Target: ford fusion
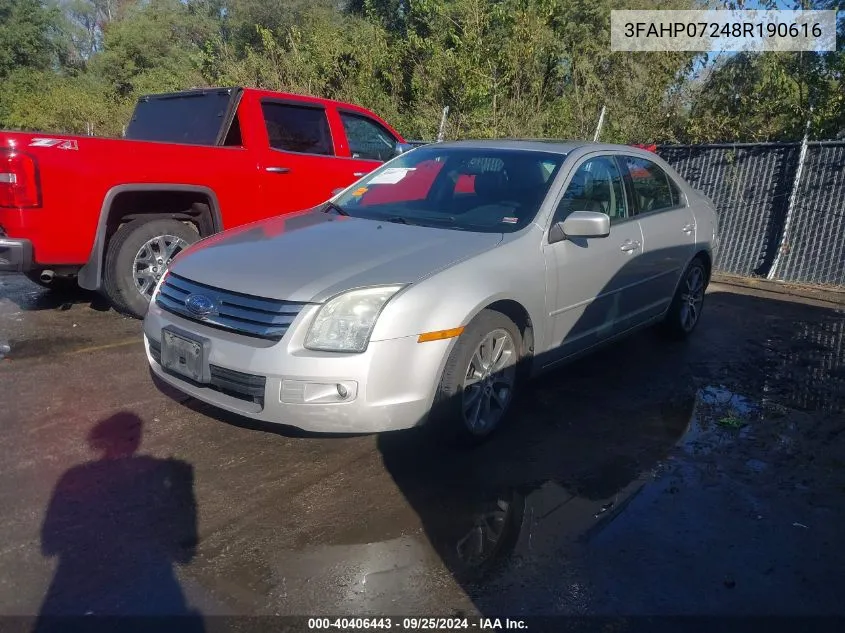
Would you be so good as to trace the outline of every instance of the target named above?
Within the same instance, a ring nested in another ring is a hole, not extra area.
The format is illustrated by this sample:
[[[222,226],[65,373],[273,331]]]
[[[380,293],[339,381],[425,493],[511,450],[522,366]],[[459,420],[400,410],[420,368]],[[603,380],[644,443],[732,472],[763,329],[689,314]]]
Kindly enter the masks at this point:
[[[679,338],[691,333],[699,321],[717,242],[717,219],[710,201],[694,190],[656,154],[626,146],[530,141],[465,141],[424,146],[401,154],[317,208],[244,226],[202,240],[179,255],[156,286],[144,326],[146,351],[153,373],[166,384],[216,407],[258,420],[320,432],[376,432],[414,427],[431,419],[470,443],[488,437],[501,423],[522,380],[653,323]]]

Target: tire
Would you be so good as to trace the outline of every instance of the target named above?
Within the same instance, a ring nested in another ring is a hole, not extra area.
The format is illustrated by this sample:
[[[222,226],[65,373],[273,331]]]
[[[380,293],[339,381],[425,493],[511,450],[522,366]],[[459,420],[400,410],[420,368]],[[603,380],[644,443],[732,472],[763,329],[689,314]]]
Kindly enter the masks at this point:
[[[707,272],[705,264],[698,256],[690,262],[682,277],[662,324],[663,331],[671,338],[678,340],[684,339],[692,333],[700,320],[707,284]]]
[[[155,282],[171,259],[183,249],[199,240],[199,234],[183,222],[169,219],[147,220],[137,219],[120,227],[109,242],[105,260],[104,277],[104,292],[114,308],[122,313],[138,318],[145,316]]]
[[[484,310],[469,324],[458,340],[447,360],[438,388],[432,413],[432,420],[439,434],[452,444],[463,446],[473,446],[483,443],[501,426],[513,398],[517,383],[517,370],[522,348],[522,340],[519,328],[504,314],[491,310]],[[489,363],[489,355],[495,351],[495,345],[489,345],[491,335],[496,339],[509,337],[498,357],[493,359],[499,370],[491,374],[482,366]],[[468,385],[466,380],[477,380]],[[476,350],[481,354],[476,357]]]

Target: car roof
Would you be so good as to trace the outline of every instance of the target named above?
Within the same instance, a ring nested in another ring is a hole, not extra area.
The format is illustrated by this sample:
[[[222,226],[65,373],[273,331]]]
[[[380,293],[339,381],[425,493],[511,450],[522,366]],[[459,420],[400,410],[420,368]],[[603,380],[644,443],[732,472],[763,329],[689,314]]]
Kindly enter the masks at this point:
[[[639,155],[650,155],[648,151],[627,145],[596,143],[579,140],[533,139],[476,139],[474,140],[448,141],[436,144],[441,147],[492,149],[507,149],[549,152],[563,154],[568,154],[577,149],[583,148],[600,151],[605,150],[621,150]]]

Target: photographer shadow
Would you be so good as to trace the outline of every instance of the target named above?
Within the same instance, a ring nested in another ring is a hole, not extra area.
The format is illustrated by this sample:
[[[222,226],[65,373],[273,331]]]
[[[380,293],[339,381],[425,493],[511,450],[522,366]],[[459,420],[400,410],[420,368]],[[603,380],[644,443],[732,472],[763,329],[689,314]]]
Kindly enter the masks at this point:
[[[137,454],[141,441],[143,421],[132,413],[120,412],[98,423],[87,436],[90,445],[101,458],[72,467],[60,479],[54,490],[41,530],[42,554],[58,558],[58,566],[41,608],[35,631],[66,630],[76,616],[136,617],[163,616],[178,620],[180,631],[204,631],[202,618],[189,607],[174,570],[174,564],[186,564],[193,559],[198,541],[196,503],[193,490],[193,467],[184,461]],[[91,617],[85,617],[88,626],[95,623]]]

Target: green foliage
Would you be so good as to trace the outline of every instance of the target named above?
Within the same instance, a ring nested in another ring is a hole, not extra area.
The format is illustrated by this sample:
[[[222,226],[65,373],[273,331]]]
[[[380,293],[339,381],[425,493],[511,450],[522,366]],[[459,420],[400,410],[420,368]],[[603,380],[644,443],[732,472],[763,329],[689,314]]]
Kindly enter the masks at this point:
[[[358,103],[377,111],[410,138],[434,138],[443,106],[450,106],[447,137],[524,137],[591,138],[602,106],[608,107],[602,140],[618,142],[774,140],[799,138],[809,117],[815,138],[831,138],[845,130],[845,52],[736,55],[700,66],[701,56],[683,53],[615,53],[610,50],[609,16],[612,8],[696,8],[696,0],[311,0],[47,0],[56,6],[37,0],[0,0],[0,127],[82,132],[92,123],[96,133],[118,135],[138,95],[208,85],[246,85],[324,96]]]
[[[104,30],[103,51],[91,60],[91,70],[113,85],[116,92],[122,96],[154,90],[174,90],[204,83],[196,62],[202,44],[210,38],[214,31],[214,24],[207,16],[191,14],[179,0],[151,0],[144,4],[128,10],[124,18],[109,24]]]
[[[0,118],[6,126],[16,129],[58,131],[69,133],[84,134],[88,132],[88,124],[92,125],[94,134],[115,136],[119,134],[128,119],[132,106],[131,102],[116,100],[105,82],[89,74],[72,77],[58,75],[51,71],[18,71],[9,76],[4,83],[4,90],[0,98]]]
[[[685,135],[695,142],[726,141],[760,141],[797,140],[802,137],[807,120],[811,120],[811,130],[814,138],[832,138],[841,130],[845,130],[845,118],[843,114],[842,53],[826,56],[808,53],[768,53],[764,55],[738,55],[717,66],[690,91],[692,106],[689,117],[685,124]]]
[[[53,64],[58,52],[54,37],[53,28],[60,16],[55,9],[49,9],[38,0],[0,0],[0,79],[4,78],[17,68],[23,67],[41,70],[48,68]]]

